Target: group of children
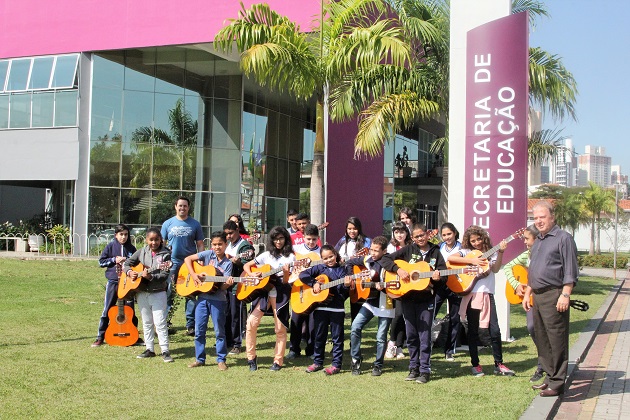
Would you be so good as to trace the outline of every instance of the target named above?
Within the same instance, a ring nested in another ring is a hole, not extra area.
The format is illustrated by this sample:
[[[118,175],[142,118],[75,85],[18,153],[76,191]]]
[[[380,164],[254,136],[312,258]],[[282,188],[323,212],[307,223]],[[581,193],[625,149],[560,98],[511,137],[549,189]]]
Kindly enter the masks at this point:
[[[430,331],[436,314],[444,300],[449,304],[449,333],[445,349],[446,360],[453,360],[460,318],[467,318],[467,335],[473,375],[481,377],[484,373],[479,361],[477,346],[480,326],[489,328],[494,360],[494,374],[515,375],[503,362],[500,333],[494,297],[495,287],[494,273],[498,272],[507,243],[501,242],[498,252],[488,259],[465,257],[472,249],[484,252],[492,248],[487,231],[474,225],[466,230],[460,244],[458,230],[450,223],[445,223],[440,231],[443,241],[439,246],[431,243],[428,229],[407,217],[394,224],[391,239],[381,236],[370,239],[363,233],[360,220],[354,216],[347,220],[345,235],[334,246],[321,244],[318,227],[310,223],[307,215],[289,211],[287,218],[291,228],[276,226],[269,231],[265,251],[248,261],[238,256],[245,248],[236,223],[227,221],[223,230],[211,234],[211,249],[187,256],[184,262],[196,284],[204,280],[194,272],[193,262],[214,266],[217,272],[227,278],[215,292],[198,294],[195,312],[195,360],[189,367],[203,366],[206,362],[206,333],[209,317],[214,325],[218,369],[227,370],[226,334],[240,334],[240,321],[233,329],[229,317],[240,319],[242,304],[233,294],[235,276],[259,277],[263,274],[255,268],[268,264],[276,273],[270,276],[270,287],[262,291],[252,303],[246,322],[245,344],[249,370],[259,369],[256,348],[258,327],[264,314],[273,314],[276,342],[270,371],[279,371],[283,368],[289,331],[291,336],[288,359],[301,357],[301,341],[306,340],[306,354],[314,361],[305,369],[309,374],[323,369],[328,376],[341,372],[345,337],[344,333],[345,301],[358,281],[369,282],[370,292],[366,300],[351,305],[352,319],[350,339],[351,371],[354,376],[362,373],[361,332],[372,318],[377,317],[376,356],[371,372],[373,376],[381,376],[385,358],[400,357],[405,343],[409,353],[409,372],[405,380],[425,383],[430,380],[432,343]],[[115,300],[111,292],[117,282],[110,268],[122,264],[122,270],[133,279],[140,275],[144,280],[136,296],[142,319],[146,351],[137,357],[154,357],[154,329],[157,333],[164,362],[172,361],[169,351],[166,318],[166,289],[167,269],[150,274],[146,269],[140,273],[130,269],[139,263],[151,268],[170,257],[157,228],[147,230],[146,247],[136,252],[127,243],[129,229],[120,224],[116,229],[116,238],[103,252],[100,265],[108,268],[104,315]],[[425,262],[431,269],[430,285],[424,290],[411,290],[398,299],[392,299],[385,284],[386,272],[395,273],[399,282],[409,282],[414,276],[396,263],[400,260],[410,264]],[[290,313],[291,284],[298,279],[316,294],[321,292],[322,284],[317,278],[324,274],[337,285],[328,288],[329,298],[309,314]],[[446,288],[446,262],[490,267],[478,277],[471,293],[462,298]],[[293,268],[298,260],[307,255],[321,258],[300,271]],[[329,330],[332,342],[332,364],[324,369],[325,349]],[[96,344],[102,344],[105,321],[102,317]],[[360,270],[365,270],[359,280],[352,280],[351,275]],[[364,256],[357,256],[357,252],[365,248],[370,251]],[[391,328],[390,341],[386,337]]]

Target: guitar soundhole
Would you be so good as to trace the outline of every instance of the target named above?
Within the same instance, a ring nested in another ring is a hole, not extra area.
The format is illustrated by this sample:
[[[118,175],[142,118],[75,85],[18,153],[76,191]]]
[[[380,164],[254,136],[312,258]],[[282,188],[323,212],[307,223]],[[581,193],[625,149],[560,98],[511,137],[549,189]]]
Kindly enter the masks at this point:
[[[419,277],[418,278],[418,274],[419,273],[415,272],[410,275],[410,280],[413,281],[418,281]]]

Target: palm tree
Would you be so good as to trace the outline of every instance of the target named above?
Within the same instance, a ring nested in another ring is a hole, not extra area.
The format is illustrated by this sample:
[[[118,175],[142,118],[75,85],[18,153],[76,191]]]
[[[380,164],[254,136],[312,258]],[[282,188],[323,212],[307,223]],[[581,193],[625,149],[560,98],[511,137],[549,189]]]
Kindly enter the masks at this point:
[[[588,224],[589,220],[588,214],[584,211],[581,193],[574,189],[570,189],[564,188],[559,199],[554,202],[554,209],[555,219],[558,225],[564,228],[570,228],[573,236],[575,236],[575,231],[581,226]]]
[[[591,239],[589,255],[601,254],[599,237],[600,235],[600,225],[602,212],[614,212],[616,204],[614,193],[609,190],[605,190],[593,182],[589,182],[589,186],[584,192],[582,198],[584,209],[587,213],[590,220],[591,230]]]
[[[316,136],[311,181],[311,219],[316,223],[322,223],[324,216],[324,112],[326,93],[334,95],[338,88],[352,80],[357,80],[357,75],[374,74],[409,66],[412,52],[402,27],[396,19],[384,18],[388,10],[382,0],[341,0],[322,3],[321,20],[311,33],[302,32],[299,26],[270,9],[267,4],[256,4],[247,9],[243,6],[238,18],[233,20],[215,36],[215,47],[225,52],[230,52],[234,44],[241,55],[240,66],[245,74],[252,77],[261,85],[280,92],[288,92],[297,99],[304,100],[316,97]],[[387,83],[377,77],[378,84],[374,85],[372,80],[365,79],[360,88],[356,87],[342,100],[331,102],[330,110],[333,120],[340,120],[346,116],[357,112]],[[438,33],[427,22],[424,34]]]

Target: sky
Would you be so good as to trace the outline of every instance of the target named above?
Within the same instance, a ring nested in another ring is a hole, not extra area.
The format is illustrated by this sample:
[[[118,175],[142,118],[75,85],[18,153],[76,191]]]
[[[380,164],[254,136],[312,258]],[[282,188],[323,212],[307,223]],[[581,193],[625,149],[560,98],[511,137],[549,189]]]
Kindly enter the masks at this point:
[[[530,30],[530,47],[540,47],[550,53],[560,56],[566,68],[572,72],[578,84],[577,111],[578,122],[570,120],[555,122],[550,118],[544,119],[543,128],[552,129],[563,128],[561,135],[571,137],[576,153],[583,154],[585,145],[604,146],[607,156],[611,156],[613,165],[619,164],[623,175],[630,175],[630,49],[630,0],[545,0],[545,4],[551,17],[538,19],[536,27]]]

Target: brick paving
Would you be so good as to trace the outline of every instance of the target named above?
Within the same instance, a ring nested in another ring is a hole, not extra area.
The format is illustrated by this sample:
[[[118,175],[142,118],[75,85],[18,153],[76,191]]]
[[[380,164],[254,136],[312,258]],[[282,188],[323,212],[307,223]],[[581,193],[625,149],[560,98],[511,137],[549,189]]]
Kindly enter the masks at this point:
[[[621,275],[627,278],[622,281],[619,291],[614,299],[606,316],[594,335],[592,343],[581,363],[574,370],[570,378],[570,385],[563,398],[559,399],[549,414],[548,418],[577,420],[590,419],[630,419],[630,375],[628,371],[630,364],[630,279],[627,272],[621,271]],[[537,397],[533,404],[541,398]]]

